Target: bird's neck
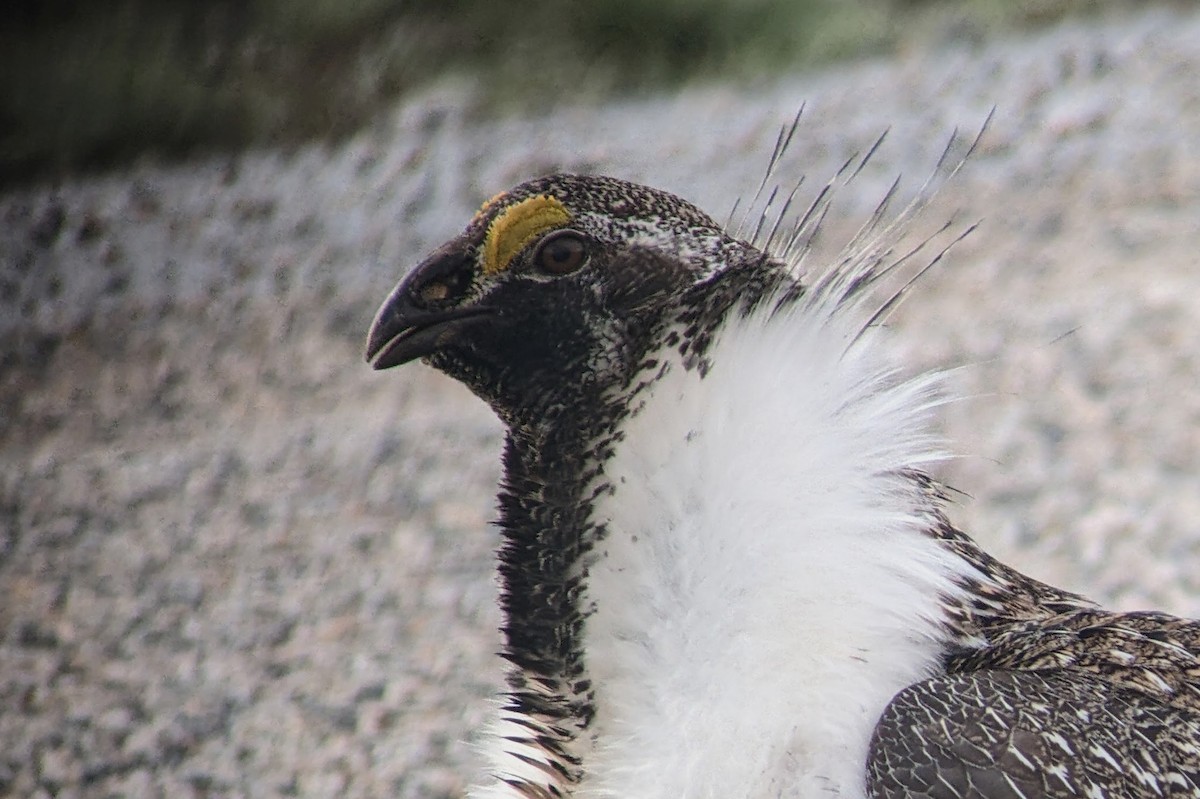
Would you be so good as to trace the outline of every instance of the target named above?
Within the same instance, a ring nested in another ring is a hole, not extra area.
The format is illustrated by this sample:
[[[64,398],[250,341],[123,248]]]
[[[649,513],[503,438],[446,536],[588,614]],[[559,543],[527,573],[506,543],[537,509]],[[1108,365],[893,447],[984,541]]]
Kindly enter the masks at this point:
[[[577,789],[644,799],[697,795],[779,796],[860,795],[869,733],[887,701],[900,689],[938,670],[952,637],[950,608],[980,574],[937,534],[944,521],[937,497],[920,475],[937,456],[924,418],[934,401],[932,379],[899,380],[877,353],[874,330],[864,335],[838,318],[812,312],[803,299],[780,308],[738,309],[708,323],[701,347],[664,346],[622,402],[589,416],[576,435],[561,431],[553,446],[510,435],[500,510],[505,535],[500,565],[508,656],[513,664],[509,700],[498,729],[497,770],[508,778],[480,797],[557,795],[513,789],[522,782],[570,795]],[[678,328],[680,336],[697,335],[686,320]]]

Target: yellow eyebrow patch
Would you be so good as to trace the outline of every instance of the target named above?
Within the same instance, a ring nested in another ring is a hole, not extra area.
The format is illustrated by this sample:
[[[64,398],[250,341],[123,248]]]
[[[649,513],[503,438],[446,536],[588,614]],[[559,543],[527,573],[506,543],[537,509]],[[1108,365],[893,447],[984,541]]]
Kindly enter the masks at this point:
[[[483,245],[483,271],[490,276],[507,270],[514,257],[532,241],[546,231],[561,226],[570,221],[571,215],[559,200],[546,194],[523,200],[502,212],[489,225]]]
[[[487,213],[489,209],[504,199],[508,193],[507,191],[501,191],[494,195],[483,203],[475,215],[473,221]]]

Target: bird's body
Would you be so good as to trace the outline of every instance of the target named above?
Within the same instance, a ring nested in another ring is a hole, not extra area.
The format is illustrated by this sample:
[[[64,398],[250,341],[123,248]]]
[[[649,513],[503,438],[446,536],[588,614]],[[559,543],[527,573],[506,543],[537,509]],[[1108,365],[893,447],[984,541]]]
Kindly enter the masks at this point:
[[[937,375],[903,377],[866,302],[887,261],[882,250],[862,247],[813,283],[801,282],[783,260],[729,235],[695,207],[665,193],[611,179],[558,175],[529,182],[488,202],[462,236],[444,246],[395,289],[373,325],[367,354],[380,369],[422,356],[490,402],[507,427],[499,522],[503,535],[499,558],[509,689],[491,738],[492,779],[474,797],[622,797],[626,799],[699,799],[703,797],[1200,797],[1200,624],[1155,614],[1111,614],[999,564],[948,522],[941,488],[926,472],[942,455],[928,419],[940,401]]]

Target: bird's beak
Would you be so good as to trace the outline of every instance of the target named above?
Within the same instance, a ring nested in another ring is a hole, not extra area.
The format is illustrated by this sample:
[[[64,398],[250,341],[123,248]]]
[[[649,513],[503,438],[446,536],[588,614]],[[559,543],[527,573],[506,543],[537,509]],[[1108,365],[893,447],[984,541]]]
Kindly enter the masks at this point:
[[[369,330],[365,358],[376,369],[391,368],[434,353],[457,340],[465,330],[494,315],[491,309],[474,303],[460,304],[470,288],[473,263],[460,249],[447,247],[437,251],[400,282],[380,307]]]

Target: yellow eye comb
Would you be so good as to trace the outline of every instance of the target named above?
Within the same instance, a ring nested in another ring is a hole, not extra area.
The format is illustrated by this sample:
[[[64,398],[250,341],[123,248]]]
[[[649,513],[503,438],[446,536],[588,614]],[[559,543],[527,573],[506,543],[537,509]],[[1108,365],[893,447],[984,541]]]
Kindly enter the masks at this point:
[[[484,240],[483,251],[484,255],[483,270],[486,275],[498,274],[508,269],[514,257],[534,240],[547,231],[565,225],[572,218],[565,206],[556,198],[546,195],[538,195],[524,200],[503,211],[490,223]]]

